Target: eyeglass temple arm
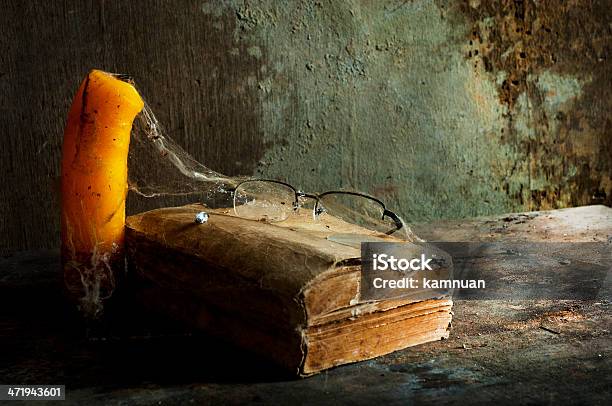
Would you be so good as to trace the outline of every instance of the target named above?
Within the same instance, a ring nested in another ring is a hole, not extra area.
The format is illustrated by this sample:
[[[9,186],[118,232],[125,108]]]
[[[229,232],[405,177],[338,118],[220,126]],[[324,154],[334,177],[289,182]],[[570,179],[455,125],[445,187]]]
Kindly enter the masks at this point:
[[[399,216],[394,213],[393,212],[386,209],[385,209],[383,213],[383,217],[386,216],[390,217],[395,223],[396,228],[389,231],[384,234],[390,235],[401,229],[404,225],[402,221],[399,217]]]

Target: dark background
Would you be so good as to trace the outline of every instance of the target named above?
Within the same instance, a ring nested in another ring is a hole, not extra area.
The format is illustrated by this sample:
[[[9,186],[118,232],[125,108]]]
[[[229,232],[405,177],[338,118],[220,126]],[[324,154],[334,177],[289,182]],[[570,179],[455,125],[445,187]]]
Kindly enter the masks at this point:
[[[171,136],[208,167],[224,173],[280,178],[310,191],[353,187],[381,197],[411,222],[591,204],[612,204],[611,63],[611,1],[380,1],[61,1],[6,1],[2,4],[0,47],[0,174],[0,252],[59,246],[59,208],[55,183],[59,174],[63,125],[72,97],[84,76],[92,67],[131,75]],[[143,209],[142,203],[131,203],[131,212]]]

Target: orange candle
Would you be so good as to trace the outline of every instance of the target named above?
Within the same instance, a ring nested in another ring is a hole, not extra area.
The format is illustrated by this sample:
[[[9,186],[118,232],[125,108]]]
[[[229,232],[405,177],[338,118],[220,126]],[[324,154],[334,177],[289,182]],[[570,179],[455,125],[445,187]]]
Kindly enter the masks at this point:
[[[111,295],[116,285],[116,280],[123,273],[125,266],[123,247],[124,243],[125,203],[128,189],[127,172],[127,162],[131,129],[134,118],[143,108],[144,102],[133,86],[113,75],[99,70],[93,70],[88,74],[74,97],[65,128],[62,156],[62,190],[61,249],[64,278],[67,288],[72,297],[78,300],[81,310],[89,317],[96,317],[102,309],[103,301]]]

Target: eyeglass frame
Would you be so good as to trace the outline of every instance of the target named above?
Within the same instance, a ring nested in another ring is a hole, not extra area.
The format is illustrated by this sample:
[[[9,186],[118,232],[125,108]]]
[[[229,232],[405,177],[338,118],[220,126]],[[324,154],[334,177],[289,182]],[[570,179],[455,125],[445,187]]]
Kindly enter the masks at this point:
[[[386,216],[392,219],[396,228],[384,233],[387,235],[393,234],[404,227],[404,223],[398,215],[392,211],[387,209],[385,205],[382,201],[375,197],[359,192],[336,190],[329,191],[318,194],[306,193],[296,189],[294,186],[285,182],[271,179],[247,179],[240,182],[233,188],[227,190],[232,193],[232,200],[234,204],[234,211],[236,214],[235,203],[236,195],[235,193],[242,184],[253,182],[268,182],[283,185],[293,190],[295,197],[293,204],[293,210],[296,211],[300,208],[299,198],[302,197],[309,198],[315,200],[315,203],[313,207],[313,216],[316,220],[319,215],[325,212],[325,210],[319,210],[320,199],[326,195],[335,194],[344,194],[366,198],[374,201],[382,207],[383,211],[382,220]]]

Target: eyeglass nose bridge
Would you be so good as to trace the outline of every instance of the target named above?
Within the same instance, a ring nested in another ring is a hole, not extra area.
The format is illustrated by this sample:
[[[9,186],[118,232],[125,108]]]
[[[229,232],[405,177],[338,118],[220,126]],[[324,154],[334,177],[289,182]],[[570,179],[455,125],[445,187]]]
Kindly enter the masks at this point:
[[[296,191],[296,194],[298,198],[303,197],[310,198],[315,200],[318,201],[319,199],[318,195],[307,193],[300,191]]]
[[[321,205],[319,196],[315,194],[306,193],[302,191],[296,191],[297,199],[295,200],[299,202],[299,197],[300,198],[309,198],[314,200],[313,213],[313,218],[317,221],[318,217],[326,211]]]

